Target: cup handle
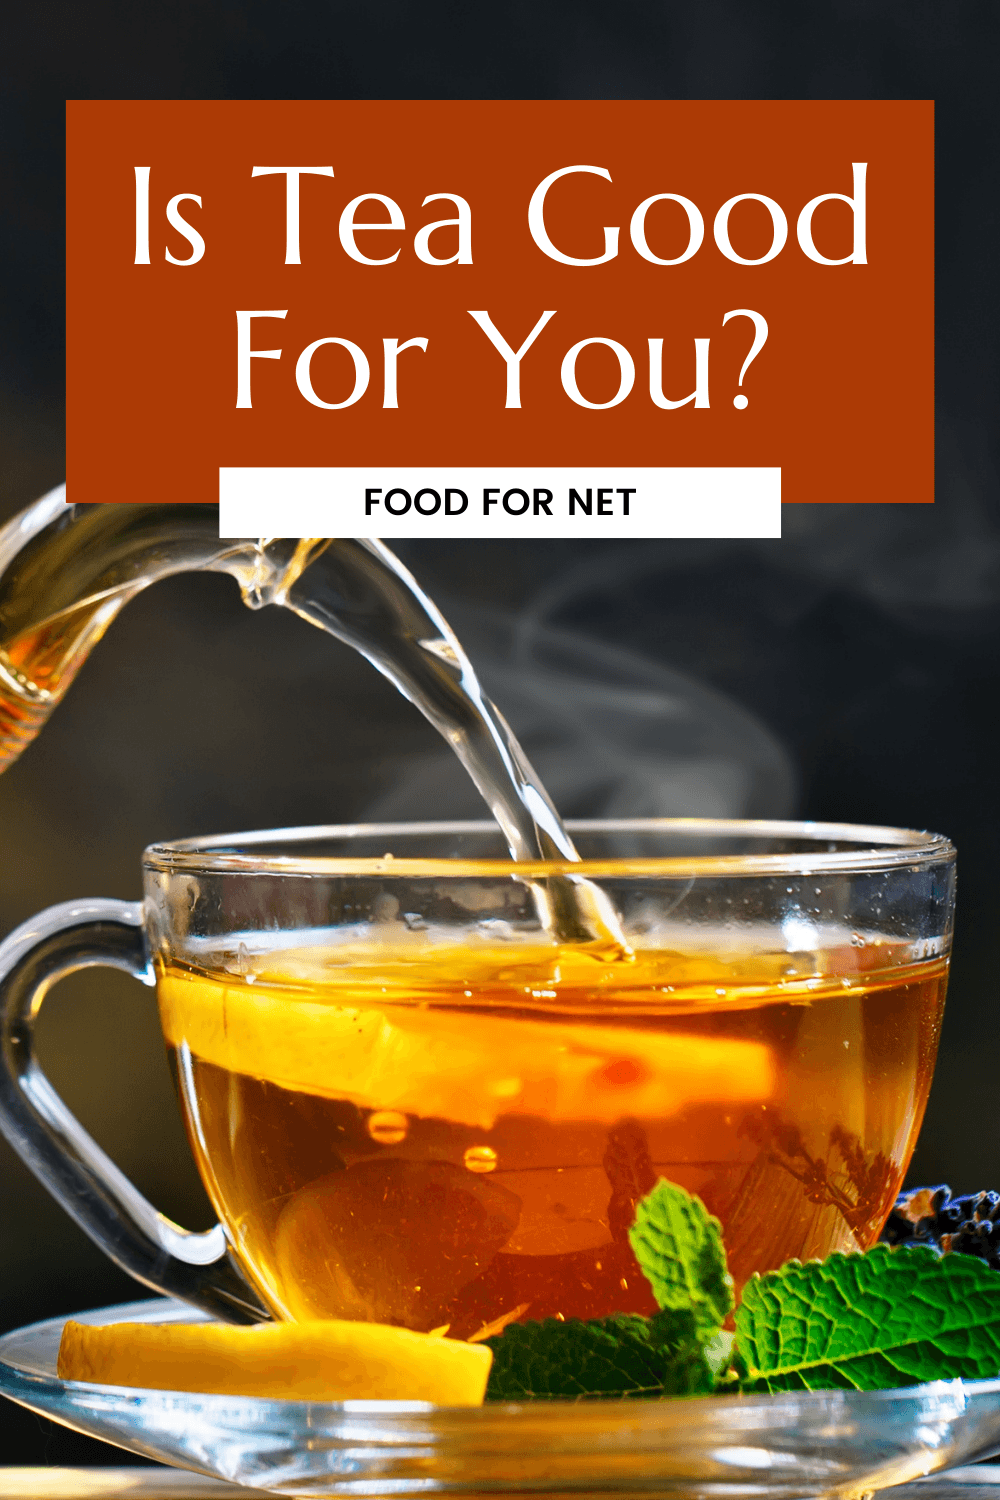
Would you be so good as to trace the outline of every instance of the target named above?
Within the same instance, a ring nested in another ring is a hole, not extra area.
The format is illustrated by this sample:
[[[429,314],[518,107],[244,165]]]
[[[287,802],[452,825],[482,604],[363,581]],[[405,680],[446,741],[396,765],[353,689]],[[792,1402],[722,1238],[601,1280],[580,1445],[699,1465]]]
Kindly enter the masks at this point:
[[[70,1113],[40,1069],[33,1052],[34,1020],[51,985],[65,975],[85,967],[106,966],[123,970],[150,987],[155,981],[145,939],[142,904],[95,898],[52,906],[12,932],[0,945],[0,1128],[12,1147],[86,1234],[120,1267],[151,1289],[189,1302],[231,1323],[253,1323],[270,1316],[232,1259],[221,1224],[202,1234],[184,1230],[159,1213],[122,1173]]]

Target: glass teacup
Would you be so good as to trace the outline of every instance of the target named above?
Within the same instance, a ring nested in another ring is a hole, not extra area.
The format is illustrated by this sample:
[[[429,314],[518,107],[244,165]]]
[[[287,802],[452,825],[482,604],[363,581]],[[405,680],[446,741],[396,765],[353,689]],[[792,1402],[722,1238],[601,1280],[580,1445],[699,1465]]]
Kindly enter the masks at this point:
[[[627,1238],[637,1202],[662,1176],[697,1193],[720,1219],[736,1283],[788,1260],[867,1248],[876,1238],[906,1172],[928,1095],[944,1001],[954,899],[954,850],[943,837],[900,830],[839,825],[661,820],[569,823],[582,864],[512,864],[492,823],[328,827],[219,837],[150,847],[143,858],[145,902],[75,902],[43,913],[0,946],[4,1049],[0,1123],[17,1150],[91,1236],[139,1280],[231,1318],[357,1318],[475,1338],[520,1318],[587,1317],[656,1310]],[[31,1059],[31,1021],[49,984],[74,968],[103,962],[154,984],[194,1156],[221,1223],[206,1235],[188,1234],[156,1213],[70,1117]],[[599,885],[617,911],[634,957],[612,961],[550,937],[540,919],[539,889],[549,876],[570,873]]]

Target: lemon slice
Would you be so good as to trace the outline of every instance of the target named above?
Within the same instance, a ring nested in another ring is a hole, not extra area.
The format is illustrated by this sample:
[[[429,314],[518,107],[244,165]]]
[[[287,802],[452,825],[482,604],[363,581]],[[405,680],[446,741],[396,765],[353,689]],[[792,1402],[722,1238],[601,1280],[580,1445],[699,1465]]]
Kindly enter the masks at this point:
[[[493,1357],[488,1347],[381,1324],[330,1320],[299,1323],[269,1323],[246,1328],[220,1324],[117,1324],[96,1327],[68,1321],[63,1331],[56,1370],[60,1379],[121,1386],[286,1399],[336,1401],[353,1399],[410,1400],[457,1406],[481,1405]]]
[[[446,1120],[490,1131],[502,1114],[541,1115],[552,1121],[616,1122],[624,1112],[634,1117],[664,1120],[702,1102],[725,1101],[729,1104],[764,1102],[773,1094],[777,1064],[772,1048],[761,1041],[676,1031],[665,1034],[613,1025],[518,1019],[498,1010],[476,1014],[377,1001],[371,989],[362,1005],[336,1004],[336,986],[307,998],[294,992],[177,973],[159,977],[158,994],[162,1025],[168,1045],[187,1050],[199,1061],[317,1096],[350,1100],[362,1108]]]

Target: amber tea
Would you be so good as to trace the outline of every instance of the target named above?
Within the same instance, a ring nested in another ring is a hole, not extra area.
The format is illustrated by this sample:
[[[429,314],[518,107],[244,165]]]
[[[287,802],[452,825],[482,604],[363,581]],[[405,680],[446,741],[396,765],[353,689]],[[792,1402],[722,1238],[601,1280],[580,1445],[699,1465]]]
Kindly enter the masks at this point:
[[[161,1014],[199,1167],[246,1272],[279,1318],[362,1318],[475,1338],[517,1319],[593,1317],[656,1308],[627,1241],[636,1202],[661,1175],[698,1193],[721,1221],[736,1281],[790,1259],[869,1247],[899,1188],[925,1108],[947,979],[943,959],[901,965],[901,945],[844,943],[810,955],[639,951],[634,964],[600,964],[571,947],[512,948],[473,941],[461,946],[306,949],[241,963],[243,974],[212,973],[170,962],[158,976]]]
[[[954,849],[938,835],[842,825],[642,819],[565,826],[444,618],[390,551],[374,539],[219,539],[217,513],[200,505],[68,506],[60,489],[0,529],[0,771],[30,743],[121,606],[158,578],[195,569],[231,573],[251,609],[274,603],[352,646],[380,668],[444,736],[484,797],[495,824],[326,828],[193,840],[146,850],[143,905],[101,899],[53,908],[9,936],[0,968],[0,1130],[95,1241],[146,1285],[238,1321],[266,1313],[228,1259],[227,1237],[270,1310],[283,1317],[349,1316],[475,1336],[517,1317],[588,1316],[650,1305],[626,1235],[635,1204],[661,1173],[697,1190],[723,1221],[736,1279],[786,1258],[869,1244],[905,1171],[926,1098],[938,1029],[954,899]],[[146,979],[151,953],[194,1150],[224,1226],[195,1236],[164,1219],[121,1177],[38,1077],[30,1026],[53,976],[102,961]],[[438,866],[409,872],[432,897],[448,935],[400,943],[379,918],[316,943],[315,932],[341,920],[345,874],[377,901],[385,865],[412,852]],[[823,877],[808,905],[828,934],[801,954],[802,910],[785,878]],[[463,868],[464,855],[496,825],[514,862]],[[755,913],[765,942],[710,943],[712,923],[733,931],[735,911]],[[679,911],[683,942],[651,937],[651,923]],[[516,907],[516,942],[497,939]]]

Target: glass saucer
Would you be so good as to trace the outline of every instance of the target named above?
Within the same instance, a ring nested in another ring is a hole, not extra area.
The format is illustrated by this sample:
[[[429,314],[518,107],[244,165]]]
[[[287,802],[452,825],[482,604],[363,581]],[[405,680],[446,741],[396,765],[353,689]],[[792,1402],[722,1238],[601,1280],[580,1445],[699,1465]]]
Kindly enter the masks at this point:
[[[746,1397],[500,1404],[477,1408],[445,1408],[410,1402],[299,1402],[114,1387],[59,1381],[54,1370],[64,1319],[58,1317],[0,1337],[0,1392],[38,1413],[147,1457],[248,1486],[287,1495],[338,1496],[569,1494],[667,1496],[685,1500],[795,1500],[834,1493],[849,1498],[1000,1452],[1000,1381],[953,1381],[872,1393],[846,1391]],[[203,1321],[190,1305],[159,1298],[75,1315],[81,1323]]]

